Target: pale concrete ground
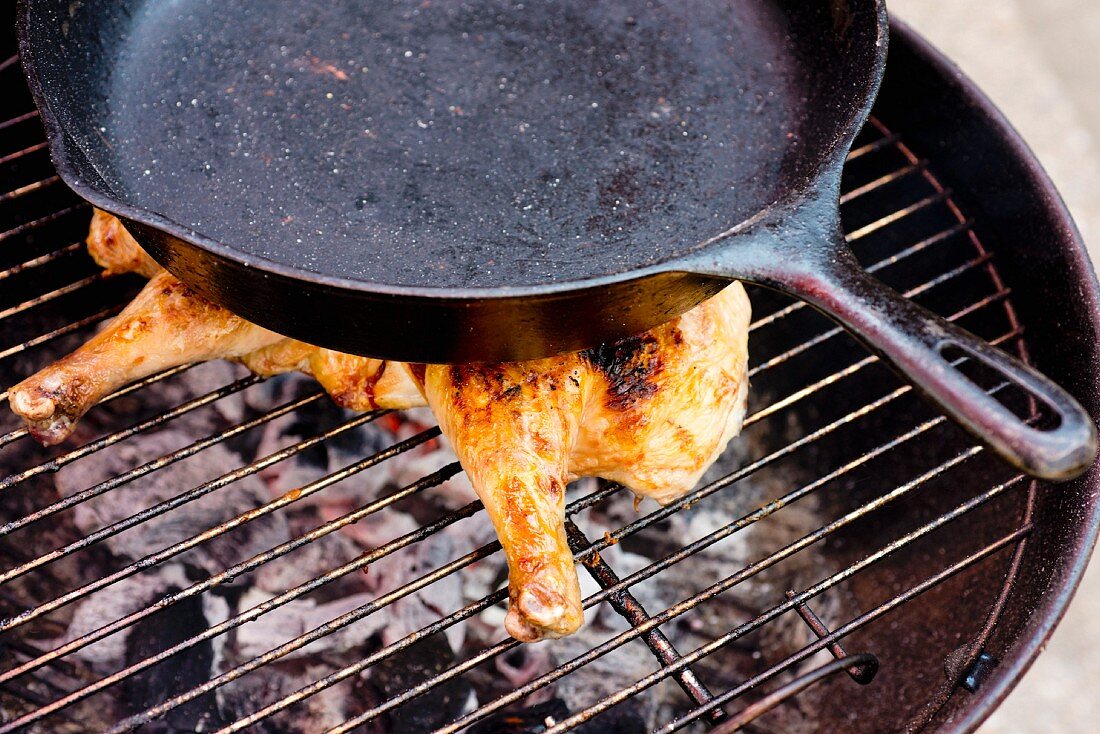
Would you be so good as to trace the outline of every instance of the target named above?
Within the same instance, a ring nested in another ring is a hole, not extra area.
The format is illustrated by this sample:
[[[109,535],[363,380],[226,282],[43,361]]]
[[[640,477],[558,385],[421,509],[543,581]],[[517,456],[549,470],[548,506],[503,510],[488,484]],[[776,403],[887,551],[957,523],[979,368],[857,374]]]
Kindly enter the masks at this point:
[[[893,13],[909,22],[951,57],[986,91],[1031,145],[1061,191],[1085,237],[1095,263],[1100,263],[1100,100],[1100,0],[887,0]],[[1047,649],[1006,702],[981,730],[981,734],[1095,734],[1100,731],[1100,562],[1094,561],[1064,620]]]

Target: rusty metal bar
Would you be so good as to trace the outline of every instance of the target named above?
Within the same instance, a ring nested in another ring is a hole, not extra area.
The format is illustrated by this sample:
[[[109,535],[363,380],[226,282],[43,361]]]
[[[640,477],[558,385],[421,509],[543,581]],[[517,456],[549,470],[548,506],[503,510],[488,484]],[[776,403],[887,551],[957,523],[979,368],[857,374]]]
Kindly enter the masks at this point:
[[[833,660],[793,680],[755,702],[713,730],[711,734],[731,734],[742,730],[745,726],[785,701],[824,679],[843,670],[847,670],[844,660]],[[877,669],[877,657],[866,653],[860,653],[850,657],[849,662],[867,669]]]
[[[48,263],[70,254],[77,252],[83,251],[85,245],[81,242],[76,242],[54,251],[31,259],[11,267],[4,271],[0,272],[0,280],[3,280],[31,269]],[[0,201],[4,200],[0,197]]]
[[[971,554],[940,572],[873,609],[861,615],[799,651],[782,660],[738,686],[718,696],[715,701],[707,706],[725,703],[741,695],[801,661],[807,659],[834,642],[847,636],[932,588],[939,585],[952,576],[970,567],[1001,550],[1025,540],[1034,528],[1030,523],[1025,525],[976,552]],[[658,734],[670,734],[698,718],[703,712],[697,709],[660,729]],[[1019,476],[1004,484],[1016,484],[1027,478]]]
[[[637,626],[649,619],[649,614],[628,589],[609,594],[607,601],[614,610],[627,620],[632,626]],[[670,665],[680,659],[680,653],[658,627],[644,634],[641,638],[662,665]],[[615,572],[601,557],[598,551],[592,551],[580,563],[604,590],[616,586],[621,580]],[[673,676],[683,691],[697,706],[713,700],[713,695],[689,667],[688,668]],[[569,544],[575,555],[591,547],[592,543],[570,517],[564,522]],[[710,709],[708,721],[715,724],[725,719],[725,712],[718,708]]]
[[[852,680],[862,685],[866,685],[870,683],[877,673],[879,665],[877,657],[870,654],[864,654],[869,659],[861,663],[857,663],[854,659],[848,660],[848,664],[844,669]],[[797,613],[810,628],[819,639],[827,637],[830,633],[828,628],[806,603],[799,603],[794,607]],[[838,662],[850,657],[839,642],[832,642],[825,646]],[[788,599],[794,599],[797,595],[795,591],[789,590],[786,595]]]
[[[695,662],[736,639],[794,608],[799,603],[804,603],[876,562],[981,506],[1021,482],[1024,476],[1019,475],[1012,480],[999,484],[913,531],[891,542],[875,552],[812,586],[742,625],[691,652],[673,665],[650,674],[631,686],[604,698],[593,706],[547,729],[546,734],[557,734],[593,717],[625,699],[650,687],[669,675]],[[1021,538],[1031,530],[1027,527],[1017,530],[978,553],[975,562]],[[832,635],[807,646],[817,651],[849,632],[847,624]]]
[[[907,165],[862,185],[843,193],[838,201],[843,205],[862,196],[909,176],[922,171],[927,167],[927,161],[919,161],[919,162]]]

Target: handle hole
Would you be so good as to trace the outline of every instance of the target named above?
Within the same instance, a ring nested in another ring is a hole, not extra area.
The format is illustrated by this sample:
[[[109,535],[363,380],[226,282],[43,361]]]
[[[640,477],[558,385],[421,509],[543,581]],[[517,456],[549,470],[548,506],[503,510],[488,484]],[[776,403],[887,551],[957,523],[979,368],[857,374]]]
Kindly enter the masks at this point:
[[[1040,430],[1048,431],[1056,428],[1062,423],[1058,415],[1041,396],[1035,394],[1022,385],[1011,375],[1004,372],[995,364],[968,348],[953,342],[944,342],[939,348],[940,354],[973,383],[987,392],[992,392],[995,399],[1015,415]]]

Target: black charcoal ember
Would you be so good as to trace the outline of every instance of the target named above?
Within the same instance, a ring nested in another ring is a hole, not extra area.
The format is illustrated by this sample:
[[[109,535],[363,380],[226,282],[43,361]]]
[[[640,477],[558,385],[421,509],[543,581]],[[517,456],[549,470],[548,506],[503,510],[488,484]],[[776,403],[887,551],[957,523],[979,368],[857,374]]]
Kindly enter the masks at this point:
[[[378,421],[372,421],[352,429],[345,430],[262,471],[260,475],[274,493],[278,494],[298,488],[390,447],[394,442],[394,436]],[[288,414],[266,423],[259,433],[259,441],[255,448],[255,457],[262,457],[325,432],[348,421],[359,414],[341,408],[325,397]],[[390,460],[327,487],[324,492],[307,499],[308,503],[322,502],[331,504],[341,502],[347,506],[358,505],[376,496],[381,489],[392,483]],[[317,390],[317,384],[300,376],[288,376],[281,379],[272,398],[272,406],[277,405]]]
[[[195,535],[259,507],[272,499],[262,481],[252,474],[167,512],[146,520],[137,526],[107,539],[105,543],[115,555],[128,559],[137,559]],[[144,475],[77,506],[74,515],[77,527],[84,533],[89,533],[184,493],[240,465],[242,459],[220,445],[214,445],[193,456]],[[190,435],[168,429],[149,434],[143,434],[119,445],[90,455],[58,472],[57,485],[62,495],[70,495],[101,481],[115,476],[194,440]],[[179,556],[177,560],[198,570],[200,576],[219,572],[230,565],[287,540],[289,536],[284,513],[274,512],[257,517]]]
[[[64,635],[51,644],[55,646],[72,641],[107,624],[150,606],[166,596],[171,588],[180,588],[188,584],[188,577],[180,564],[167,564],[150,569],[138,575],[126,578],[88,596],[78,603]],[[101,674],[113,672],[124,665],[127,638],[134,632],[132,627],[104,638],[73,653],[74,657]],[[218,597],[206,595],[201,598],[206,607],[205,616],[216,621],[224,619],[228,611],[226,603]]]
[[[123,684],[123,700],[132,713],[137,713],[208,681],[212,677],[215,656],[212,641],[205,640],[187,649],[187,653],[174,655],[126,679]],[[127,638],[125,664],[130,665],[142,661],[208,629],[208,622],[204,613],[202,600],[192,596],[135,624]],[[215,694],[207,692],[169,711],[162,720],[175,732],[203,732],[215,730],[227,723],[219,713]],[[168,592],[178,591],[179,587],[169,587]]]
[[[469,728],[468,734],[541,734],[556,722],[561,721],[569,716],[569,710],[561,699],[555,698],[532,706],[520,709],[510,709],[493,714]]]
[[[455,656],[445,635],[438,633],[426,637],[371,667],[370,681],[382,699],[392,698],[450,668],[455,662]],[[420,696],[386,713],[387,722],[381,729],[391,734],[418,734],[434,729],[455,719],[465,710],[472,691],[471,685],[460,676],[436,685]]]
[[[541,734],[557,723],[569,717],[571,713],[565,702],[557,698],[520,709],[510,709],[494,714],[470,728],[468,734]],[[582,734],[640,734],[648,730],[643,719],[628,700],[593,719],[580,724],[570,730]]]

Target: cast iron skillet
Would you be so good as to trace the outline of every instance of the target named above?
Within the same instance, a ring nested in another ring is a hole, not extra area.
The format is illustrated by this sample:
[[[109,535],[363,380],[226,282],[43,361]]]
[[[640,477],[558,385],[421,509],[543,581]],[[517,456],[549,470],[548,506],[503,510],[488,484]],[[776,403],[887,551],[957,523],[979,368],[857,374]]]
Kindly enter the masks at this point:
[[[806,300],[859,335],[955,418],[1015,464],[1039,476],[1057,479],[1079,474],[1096,455],[1095,427],[1074,399],[1039,373],[904,299],[863,272],[845,244],[838,219],[839,178],[846,152],[871,107],[885,64],[887,21],[882,0],[696,0],[524,3],[502,0],[303,3],[299,0],[22,0],[20,50],[60,174],[79,194],[119,216],[156,259],[202,293],[256,323],[312,343],[396,360],[434,362],[531,358],[572,350],[644,330],[686,310],[738,278],[781,289]],[[955,369],[942,354],[950,346],[993,367],[1046,402],[1061,420],[1052,431],[1031,428]]]

